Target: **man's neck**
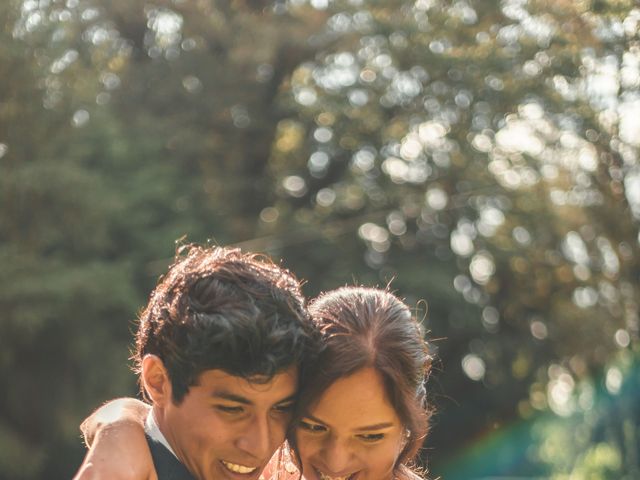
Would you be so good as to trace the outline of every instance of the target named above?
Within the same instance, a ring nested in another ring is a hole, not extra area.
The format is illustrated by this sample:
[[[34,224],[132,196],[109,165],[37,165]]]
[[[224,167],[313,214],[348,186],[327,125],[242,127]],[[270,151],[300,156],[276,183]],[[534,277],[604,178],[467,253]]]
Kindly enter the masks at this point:
[[[150,411],[147,417],[145,424],[145,431],[149,437],[165,446],[175,457],[179,459],[174,450],[170,444],[160,425],[160,423],[156,420],[160,416],[155,405]]]

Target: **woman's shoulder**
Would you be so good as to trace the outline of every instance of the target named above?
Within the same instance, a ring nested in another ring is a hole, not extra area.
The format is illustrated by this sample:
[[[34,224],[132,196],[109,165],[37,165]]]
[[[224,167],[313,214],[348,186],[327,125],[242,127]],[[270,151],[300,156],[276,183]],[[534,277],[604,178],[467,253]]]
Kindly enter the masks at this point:
[[[430,480],[426,472],[422,473],[423,472],[417,472],[403,465],[397,475],[397,480]]]
[[[398,480],[431,480],[426,476],[422,476],[414,472],[410,471],[408,472],[403,472],[398,478]]]
[[[398,480],[424,480],[424,479],[414,472],[410,471],[406,471],[397,476]]]

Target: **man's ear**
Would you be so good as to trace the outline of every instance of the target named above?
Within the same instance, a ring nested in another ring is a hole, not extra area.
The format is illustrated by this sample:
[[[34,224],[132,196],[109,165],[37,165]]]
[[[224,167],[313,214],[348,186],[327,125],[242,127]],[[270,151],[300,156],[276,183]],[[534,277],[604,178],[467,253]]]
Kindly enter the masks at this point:
[[[143,359],[141,377],[145,391],[152,401],[154,405],[161,407],[165,406],[172,401],[172,388],[168,373],[161,359],[157,355],[147,354]]]

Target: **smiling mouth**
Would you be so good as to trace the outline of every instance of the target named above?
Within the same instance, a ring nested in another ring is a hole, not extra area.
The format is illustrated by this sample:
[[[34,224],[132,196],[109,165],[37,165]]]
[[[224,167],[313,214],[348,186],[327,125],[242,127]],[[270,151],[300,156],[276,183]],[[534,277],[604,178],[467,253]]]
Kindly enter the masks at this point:
[[[317,472],[320,479],[321,480],[351,480],[355,478],[355,474],[351,474],[346,476],[335,477],[324,474],[323,473],[316,469],[316,473]]]
[[[257,467],[249,467],[242,465],[229,462],[221,460],[221,462],[225,468],[234,473],[243,474],[247,475],[253,473],[257,470]]]

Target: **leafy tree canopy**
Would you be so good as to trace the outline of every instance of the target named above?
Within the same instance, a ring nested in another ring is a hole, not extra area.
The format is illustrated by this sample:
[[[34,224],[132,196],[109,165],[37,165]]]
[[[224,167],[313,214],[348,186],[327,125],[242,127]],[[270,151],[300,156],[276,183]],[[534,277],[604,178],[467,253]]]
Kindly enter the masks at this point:
[[[637,367],[640,188],[640,95],[640,11],[633,1],[453,0],[246,1],[158,0],[153,2],[81,0],[9,0],[0,6],[0,90],[5,92],[0,108],[0,254],[1,368],[6,394],[0,401],[0,475],[12,478],[69,477],[83,455],[76,426],[90,409],[109,396],[135,393],[134,378],[127,370],[127,349],[136,312],[171,257],[174,240],[212,241],[270,253],[307,280],[308,295],[351,282],[393,286],[422,316],[440,370],[432,383],[432,399],[439,411],[424,457],[434,474],[450,478],[505,474],[555,475],[560,478],[636,478],[638,471]],[[578,424],[581,432],[574,448],[563,448]],[[477,445],[495,448],[490,456]],[[523,442],[510,442],[509,431]]]

